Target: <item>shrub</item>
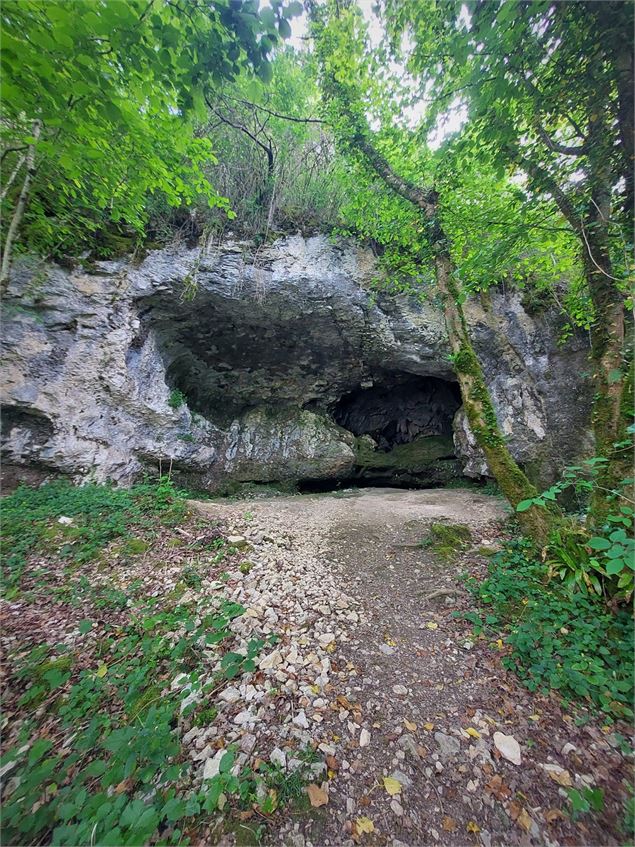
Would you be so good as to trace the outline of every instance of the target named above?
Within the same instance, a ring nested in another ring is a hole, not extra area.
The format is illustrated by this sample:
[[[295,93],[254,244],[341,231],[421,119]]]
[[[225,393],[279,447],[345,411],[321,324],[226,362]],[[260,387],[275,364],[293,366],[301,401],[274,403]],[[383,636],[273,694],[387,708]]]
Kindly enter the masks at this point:
[[[479,615],[468,616],[476,626],[477,632],[507,630],[507,643],[511,648],[510,654],[503,658],[503,664],[516,672],[530,690],[559,690],[565,702],[580,701],[598,706],[608,715],[622,717],[632,715],[633,683],[632,647],[634,633],[632,616],[624,608],[613,614],[598,596],[580,591],[573,591],[549,577],[548,569],[533,556],[529,542],[518,541],[507,545],[504,551],[495,555],[489,565],[489,575],[481,584],[471,583],[471,589],[477,598],[493,611],[483,621]]]
[[[173,389],[170,394],[168,400],[168,404],[171,408],[176,410],[186,404],[186,398],[184,394],[178,389]]]

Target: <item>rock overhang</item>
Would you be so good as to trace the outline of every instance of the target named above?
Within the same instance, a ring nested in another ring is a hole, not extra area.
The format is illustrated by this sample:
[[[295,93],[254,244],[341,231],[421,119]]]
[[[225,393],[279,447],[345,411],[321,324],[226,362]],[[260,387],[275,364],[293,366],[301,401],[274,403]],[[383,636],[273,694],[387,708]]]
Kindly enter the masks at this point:
[[[207,489],[231,478],[270,480],[345,475],[356,463],[350,435],[334,418],[342,397],[367,385],[420,377],[454,380],[440,313],[430,301],[373,290],[377,269],[370,251],[350,241],[335,245],[323,237],[291,237],[262,248],[232,241],[211,250],[176,248],[151,252],[138,267],[129,261],[101,262],[88,272],[25,262],[17,265],[5,308],[5,403],[39,419],[51,420],[54,429],[43,444],[36,438],[34,454],[23,451],[25,418],[5,434],[6,456],[17,463],[35,462],[71,474],[126,482],[169,461]],[[557,322],[549,315],[534,319],[523,311],[518,295],[495,293],[487,310],[477,302],[467,304],[468,315],[498,414],[514,454],[524,462],[538,462],[547,473],[582,449],[589,405],[584,378],[586,351],[583,338],[576,336],[559,348]],[[463,423],[454,427],[458,455],[470,474],[486,472]],[[186,402],[172,403],[175,389]]]

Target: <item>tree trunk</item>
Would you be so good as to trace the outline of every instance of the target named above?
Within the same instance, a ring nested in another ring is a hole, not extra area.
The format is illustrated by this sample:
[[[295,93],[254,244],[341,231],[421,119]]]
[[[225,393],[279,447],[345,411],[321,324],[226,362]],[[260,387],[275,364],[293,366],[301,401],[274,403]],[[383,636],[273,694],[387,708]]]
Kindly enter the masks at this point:
[[[32,127],[32,135],[34,140],[29,146],[26,156],[26,173],[22,187],[7,234],[5,241],[0,272],[0,290],[4,291],[8,285],[9,273],[11,264],[13,244],[19,229],[29,197],[30,186],[35,170],[35,147],[41,131],[41,124],[40,120],[35,120]]]
[[[592,358],[594,366],[595,394],[592,417],[596,454],[609,460],[601,468],[591,503],[590,523],[600,526],[612,506],[606,496],[624,479],[630,475],[624,451],[613,446],[624,439],[626,424],[623,407],[623,401],[627,380],[624,355],[625,327],[625,298],[618,288],[611,261],[609,223],[611,215],[611,190],[613,175],[610,163],[602,153],[601,139],[606,131],[603,116],[592,113],[589,122],[589,178],[591,194],[585,217],[580,226],[585,276],[594,308],[594,320],[591,328]]]
[[[625,298],[618,288],[611,264],[609,226],[611,210],[611,166],[598,139],[607,131],[603,124],[604,116],[595,114],[590,122],[588,144],[588,172],[591,194],[587,209],[582,216],[562,188],[544,168],[524,157],[517,155],[517,160],[539,187],[546,187],[579,240],[584,273],[595,314],[591,330],[592,355],[595,389],[592,418],[596,455],[607,459],[607,464],[602,466],[592,499],[589,520],[592,525],[601,525],[611,507],[607,497],[619,482],[630,475],[630,454],[613,445],[625,439],[626,418],[624,406],[628,385],[624,354],[625,326]]]
[[[458,289],[452,277],[452,262],[445,245],[437,243],[435,247],[435,266],[437,287],[441,296],[447,332],[465,411],[469,424],[479,446],[485,455],[490,470],[506,498],[514,508],[523,500],[535,497],[538,492],[512,457],[499,426],[481,366],[470,339]],[[534,506],[518,515],[518,519],[525,534],[541,546],[546,543],[554,522],[554,516],[541,507]]]
[[[586,241],[584,251],[585,274],[595,312],[591,335],[595,390],[592,418],[596,455],[607,459],[607,463],[601,466],[591,504],[590,523],[601,526],[611,508],[611,503],[607,498],[630,473],[631,464],[629,452],[614,446],[625,439],[627,420],[624,408],[624,398],[629,378],[624,361],[624,301],[611,276],[612,267],[608,250],[608,240],[603,237],[602,228],[596,224],[585,230]]]
[[[507,499],[514,508],[520,501],[537,496],[537,491],[513,459],[499,427],[481,366],[470,340],[458,290],[452,275],[453,267],[446,237],[440,224],[438,211],[439,197],[435,188],[422,188],[399,175],[372,142],[372,136],[362,108],[354,108],[350,102],[348,90],[328,68],[320,39],[323,26],[319,20],[315,0],[306,0],[309,16],[317,32],[316,39],[318,60],[324,63],[327,80],[325,99],[337,103],[339,124],[345,119],[346,124],[339,139],[343,146],[362,156],[367,164],[383,181],[388,187],[418,208],[424,216],[435,257],[436,284],[442,301],[446,328],[465,410],[471,429],[479,446],[485,454],[489,468]],[[555,519],[553,514],[540,507],[534,506],[518,515],[524,533],[541,546],[546,543]]]

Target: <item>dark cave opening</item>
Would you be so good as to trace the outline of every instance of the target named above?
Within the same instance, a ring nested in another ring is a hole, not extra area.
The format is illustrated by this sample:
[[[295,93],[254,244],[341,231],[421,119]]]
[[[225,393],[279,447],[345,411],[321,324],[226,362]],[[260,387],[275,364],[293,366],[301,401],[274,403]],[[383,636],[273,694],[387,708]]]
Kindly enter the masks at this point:
[[[391,374],[372,385],[362,386],[341,398],[333,413],[334,421],[357,436],[355,446],[355,465],[350,476],[338,482],[338,487],[353,485],[357,487],[384,486],[400,488],[439,487],[461,477],[461,468],[455,454],[452,425],[454,417],[461,404],[460,393],[457,384],[436,377]],[[302,490],[324,491],[329,489],[325,480],[303,480]]]
[[[379,451],[389,451],[398,445],[408,444],[420,437],[452,435],[452,420],[461,403],[460,392],[456,383],[434,377],[404,375],[381,381],[372,386],[359,388],[341,398],[334,411],[334,418],[337,423],[357,436],[368,435],[375,441]]]

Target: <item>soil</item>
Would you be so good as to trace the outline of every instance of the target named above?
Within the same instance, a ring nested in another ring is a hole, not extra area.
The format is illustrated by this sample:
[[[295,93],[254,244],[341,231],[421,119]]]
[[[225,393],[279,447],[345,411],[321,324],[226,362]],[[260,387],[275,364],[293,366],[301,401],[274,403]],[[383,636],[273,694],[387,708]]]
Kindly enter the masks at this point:
[[[482,550],[497,548],[506,511],[500,499],[465,490],[423,490],[367,489],[327,495],[285,497],[240,504],[197,503],[198,509],[251,534],[285,532],[287,558],[300,562],[319,558],[362,611],[359,624],[337,640],[327,692],[332,701],[316,741],[328,739],[328,779],[322,784],[329,801],[320,807],[291,809],[274,820],[268,836],[271,844],[307,845],[452,845],[594,845],[623,843],[623,807],[632,778],[632,761],[621,749],[620,737],[599,718],[587,715],[581,727],[553,696],[532,695],[502,667],[503,644],[476,639],[461,614],[475,607],[463,586],[465,573],[482,578],[488,564]],[[431,522],[468,524],[474,545],[453,561],[442,560],[420,544]],[[567,788],[602,787],[605,801],[603,812],[571,820]],[[494,742],[495,732],[510,736],[519,746],[520,763],[505,759]]]

